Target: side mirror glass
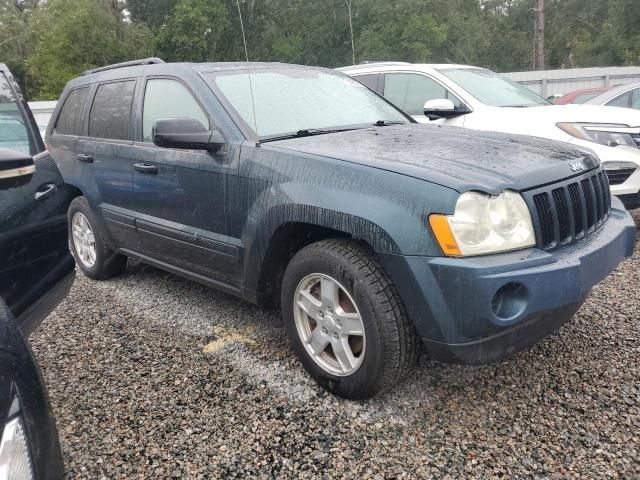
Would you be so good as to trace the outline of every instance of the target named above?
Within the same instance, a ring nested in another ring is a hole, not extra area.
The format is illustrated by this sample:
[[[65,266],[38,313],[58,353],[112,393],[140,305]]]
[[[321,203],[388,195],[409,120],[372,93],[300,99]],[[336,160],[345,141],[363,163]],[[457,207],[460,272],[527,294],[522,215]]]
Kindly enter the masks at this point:
[[[450,99],[435,99],[433,100],[428,100],[424,105],[424,114],[431,120],[446,118],[449,118],[469,113],[469,110],[463,107],[456,109],[455,104]]]
[[[217,151],[224,145],[225,141],[218,129],[210,131],[196,119],[190,118],[168,118],[157,120],[152,127],[152,133],[153,143],[159,147],[183,149]]]
[[[22,152],[6,149],[0,149],[0,187],[5,188],[12,188],[24,185],[30,181],[36,169],[33,159],[31,156]]]

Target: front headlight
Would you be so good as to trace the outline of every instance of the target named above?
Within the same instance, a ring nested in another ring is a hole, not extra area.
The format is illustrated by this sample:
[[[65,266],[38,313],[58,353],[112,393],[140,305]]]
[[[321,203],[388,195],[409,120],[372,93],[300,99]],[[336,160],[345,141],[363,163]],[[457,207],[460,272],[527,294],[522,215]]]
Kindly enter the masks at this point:
[[[457,202],[454,215],[444,215],[434,214],[429,216],[429,223],[440,246],[447,256],[469,256],[501,252],[529,247],[535,245],[535,236],[529,209],[520,194],[507,190],[496,196],[475,192],[467,192],[461,195]]]
[[[613,147],[623,145],[634,147],[637,146],[632,136],[640,134],[640,128],[633,128],[626,125],[606,124],[572,123],[556,123],[559,128],[573,137]]]
[[[10,420],[5,424],[4,429],[0,443],[0,479],[32,480],[34,478],[32,465],[26,433],[21,419],[19,416]]]

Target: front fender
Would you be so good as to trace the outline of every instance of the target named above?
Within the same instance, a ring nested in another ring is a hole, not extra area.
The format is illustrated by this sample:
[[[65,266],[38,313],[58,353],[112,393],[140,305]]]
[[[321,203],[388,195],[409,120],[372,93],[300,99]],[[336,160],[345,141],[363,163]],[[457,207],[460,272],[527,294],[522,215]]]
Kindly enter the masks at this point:
[[[427,211],[419,205],[413,207],[406,202],[411,196],[409,191],[388,195],[389,189],[383,194],[372,185],[373,191],[368,192],[358,189],[351,191],[319,185],[288,182],[264,190],[250,209],[243,231],[245,286],[250,290],[255,290],[263,263],[273,236],[282,226],[293,223],[300,223],[332,229],[364,241],[377,252],[397,255],[420,254],[431,256],[441,256],[439,248],[434,242],[426,224]],[[450,200],[441,195],[432,203],[437,206]],[[418,182],[423,189],[427,184],[423,181],[406,178],[412,182]],[[452,197],[457,194],[451,190]]]

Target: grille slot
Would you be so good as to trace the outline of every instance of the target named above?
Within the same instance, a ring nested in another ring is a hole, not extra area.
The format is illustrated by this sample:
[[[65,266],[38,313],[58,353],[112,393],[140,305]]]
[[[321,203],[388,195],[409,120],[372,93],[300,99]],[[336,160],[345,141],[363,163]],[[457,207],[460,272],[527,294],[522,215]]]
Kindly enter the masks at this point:
[[[540,221],[540,235],[541,235],[543,244],[547,245],[551,245],[554,239],[554,230],[550,199],[547,193],[542,193],[534,196],[534,200]]]
[[[546,249],[554,248],[563,244],[569,244],[592,232],[605,222],[610,212],[611,197],[606,175],[599,171],[558,184],[533,191],[526,196],[532,204],[532,210],[536,227],[539,247]]]
[[[571,225],[570,212],[568,202],[568,198],[565,189],[554,189],[552,192],[553,199],[555,203],[557,212],[559,228],[559,239],[561,243],[570,238],[571,230]]]

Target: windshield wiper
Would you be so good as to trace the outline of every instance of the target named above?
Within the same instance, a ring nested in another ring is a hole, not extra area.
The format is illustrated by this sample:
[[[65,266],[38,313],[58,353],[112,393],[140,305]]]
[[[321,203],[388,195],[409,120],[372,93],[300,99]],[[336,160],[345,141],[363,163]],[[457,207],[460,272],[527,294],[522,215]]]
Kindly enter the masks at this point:
[[[409,122],[399,121],[392,121],[382,120],[378,120],[372,125],[377,126],[387,126],[391,125],[404,124]]]
[[[333,129],[329,128],[325,129],[321,128],[309,128],[307,129],[302,129],[295,132],[279,135],[265,137],[260,139],[261,142],[266,142],[287,139],[298,138],[310,136],[326,134],[342,132],[353,130],[356,128],[337,128]]]

